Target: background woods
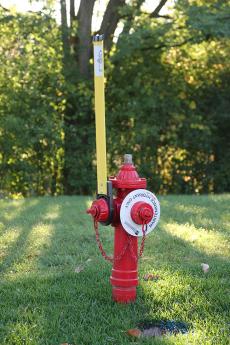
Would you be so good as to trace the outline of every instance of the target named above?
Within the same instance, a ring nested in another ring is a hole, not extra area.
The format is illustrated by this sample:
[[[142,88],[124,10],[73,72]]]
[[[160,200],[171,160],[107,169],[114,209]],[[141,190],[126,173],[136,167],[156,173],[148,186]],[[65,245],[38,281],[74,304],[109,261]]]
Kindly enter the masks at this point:
[[[227,1],[177,0],[170,11],[161,12],[168,5],[166,0],[156,1],[156,6],[148,12],[143,8],[144,0],[105,0],[105,11],[101,18],[99,33],[105,34],[107,144],[109,169],[111,174],[115,173],[121,157],[126,152],[132,152],[139,172],[149,179],[149,189],[163,193],[189,193],[226,192],[230,190],[230,171],[229,70],[228,56],[230,52],[229,37],[229,5]],[[29,195],[60,194],[90,194],[95,188],[95,145],[93,100],[92,23],[96,16],[95,7],[99,2],[94,0],[71,1],[60,0],[60,25],[51,13],[55,3],[49,1],[42,12],[21,14],[4,8],[0,9],[1,58],[0,81],[0,191],[2,195],[16,194]]]

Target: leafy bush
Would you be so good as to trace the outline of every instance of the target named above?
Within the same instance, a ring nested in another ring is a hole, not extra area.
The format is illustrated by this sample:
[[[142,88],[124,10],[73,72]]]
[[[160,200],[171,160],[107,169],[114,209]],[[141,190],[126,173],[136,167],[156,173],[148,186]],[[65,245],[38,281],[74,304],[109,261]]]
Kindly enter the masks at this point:
[[[0,145],[1,149],[0,158],[0,190],[10,193],[19,193],[26,195],[51,193],[53,194],[62,192],[61,176],[63,156],[63,123],[62,118],[65,105],[65,99],[63,95],[62,58],[62,51],[59,36],[59,31],[55,21],[45,16],[35,14],[17,15],[7,15],[2,12],[0,17],[1,49],[0,92]]]

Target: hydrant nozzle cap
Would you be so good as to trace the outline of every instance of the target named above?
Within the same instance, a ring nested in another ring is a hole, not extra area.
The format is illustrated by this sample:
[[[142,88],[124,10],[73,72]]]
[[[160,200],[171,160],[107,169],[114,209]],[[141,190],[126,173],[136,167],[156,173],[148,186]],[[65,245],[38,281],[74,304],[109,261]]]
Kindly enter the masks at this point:
[[[94,217],[96,217],[98,212],[96,211],[98,211],[97,208],[97,206],[96,208],[93,204],[93,207],[92,205],[90,209],[87,209],[86,213],[87,211],[87,214],[90,214]]]
[[[132,154],[125,154],[124,157],[124,164],[133,164],[132,159]]]
[[[103,198],[101,198],[94,201],[93,202],[91,206],[91,208],[86,211],[89,215],[90,213],[94,219],[100,222],[105,222],[108,220],[109,214],[109,207],[107,202],[108,201]]]

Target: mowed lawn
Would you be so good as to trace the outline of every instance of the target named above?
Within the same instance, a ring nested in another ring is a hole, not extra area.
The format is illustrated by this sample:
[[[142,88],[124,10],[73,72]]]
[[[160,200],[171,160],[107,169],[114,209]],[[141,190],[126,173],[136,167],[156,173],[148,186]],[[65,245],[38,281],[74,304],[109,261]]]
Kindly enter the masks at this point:
[[[0,200],[0,345],[59,345],[65,343],[76,345],[177,344],[214,344],[218,345],[230,344],[230,239],[230,195],[209,196],[169,196],[161,197],[161,219],[157,229],[147,237],[144,255],[139,264],[139,282],[137,303],[126,305],[115,304],[111,298],[111,287],[109,281],[111,265],[102,258],[96,244],[91,218],[84,211],[90,203],[90,197],[53,197],[35,198],[14,201]],[[158,338],[146,338],[132,339],[125,333],[128,329],[137,327],[140,322],[155,320],[174,320],[189,323],[190,329],[188,334]],[[113,229],[109,227],[100,227],[101,235],[106,250],[111,254],[113,246]],[[159,275],[159,281],[144,281],[143,277],[147,272]],[[201,263],[208,263],[211,269],[205,275],[201,268]]]

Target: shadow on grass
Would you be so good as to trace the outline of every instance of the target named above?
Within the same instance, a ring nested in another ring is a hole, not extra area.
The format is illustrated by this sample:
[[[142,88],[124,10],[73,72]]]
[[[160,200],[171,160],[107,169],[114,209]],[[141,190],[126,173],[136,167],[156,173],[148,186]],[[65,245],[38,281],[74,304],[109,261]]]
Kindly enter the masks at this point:
[[[13,214],[9,217],[4,216],[6,215],[1,215],[1,219],[4,225],[4,230],[0,234],[1,236],[7,233],[7,229],[14,232],[15,240],[13,239],[8,246],[6,255],[3,255],[0,265],[0,274],[2,274],[13,269],[13,265],[18,262],[22,259],[28,245],[28,238],[34,225],[39,222],[39,218],[36,218],[36,211],[38,207],[39,203],[42,204],[41,198],[40,201],[36,200],[31,200],[31,205],[26,207],[22,206],[22,211],[18,211],[16,207],[15,201],[8,201],[7,210]],[[34,218],[28,223],[23,221],[28,218],[28,215],[34,215]]]
[[[30,344],[29,339],[31,339],[31,344],[59,345],[65,343],[77,345],[78,344],[90,345],[109,344],[130,344],[130,339],[126,334],[127,330],[137,325],[143,312],[146,313],[146,308],[139,297],[136,304],[124,305],[118,305],[111,301],[111,292],[104,275],[99,275],[96,280],[86,272],[82,274],[81,280],[85,283],[79,282],[75,275],[67,273],[36,277],[31,276],[20,279],[16,279],[6,284],[4,291],[1,295],[4,299],[5,303],[10,302],[13,298],[16,306],[10,310],[2,317],[0,331],[5,332],[5,344],[23,344],[23,337],[26,344]],[[171,344],[170,339],[156,339],[156,341],[151,340],[151,344]],[[0,304],[2,307],[3,303],[1,300]],[[147,340],[142,342],[148,344]]]
[[[37,344],[58,345],[63,343],[91,345],[129,344],[130,340],[125,333],[126,329],[135,328],[138,323],[145,319],[150,319],[154,316],[161,319],[167,312],[174,318],[184,318],[192,321],[195,315],[204,318],[209,314],[215,313],[216,317],[226,320],[227,305],[212,292],[208,278],[203,276],[201,271],[197,269],[196,261],[190,264],[190,258],[197,258],[197,263],[204,260],[214,262],[217,268],[215,272],[217,279],[226,274],[227,267],[225,258],[219,256],[206,254],[189,243],[171,234],[164,230],[166,219],[161,222],[161,228],[156,238],[152,235],[151,242],[154,246],[154,253],[147,243],[146,258],[140,265],[142,271],[142,266],[164,269],[170,275],[177,278],[185,284],[176,290],[168,286],[166,290],[167,295],[157,295],[161,288],[152,288],[148,292],[148,286],[142,283],[138,290],[137,303],[129,305],[119,305],[112,302],[109,281],[111,266],[102,260],[97,249],[91,220],[85,213],[87,198],[64,197],[62,198],[39,199],[38,203],[23,211],[18,217],[21,219],[29,213],[35,212],[39,218],[32,217],[30,222],[21,231],[16,241],[10,248],[2,267],[4,272],[9,271],[16,258],[20,261],[27,250],[29,234],[34,225],[40,222],[44,224],[52,224],[53,230],[49,243],[41,248],[39,256],[30,259],[36,261],[36,271],[18,273],[2,283],[0,290],[0,306],[3,311],[0,325],[1,339],[5,339],[5,344],[24,344],[23,336],[28,345]],[[107,228],[103,230],[103,240],[111,252],[113,241],[113,231]],[[142,344],[162,344],[169,345],[175,342],[169,338],[160,339],[141,339]],[[171,213],[171,219],[178,220],[174,215],[174,206],[169,203],[167,212]],[[75,269],[80,264],[84,264],[84,270],[77,275]],[[185,307],[182,311],[178,311],[175,306],[178,301]],[[55,217],[48,216],[54,206],[57,212]],[[208,305],[204,311],[203,306],[208,300]],[[85,264],[88,258],[92,259],[91,263]],[[222,288],[216,280],[216,288]],[[188,290],[188,284],[193,288]],[[17,223],[17,216],[13,221]],[[183,259],[187,264],[182,263]]]

